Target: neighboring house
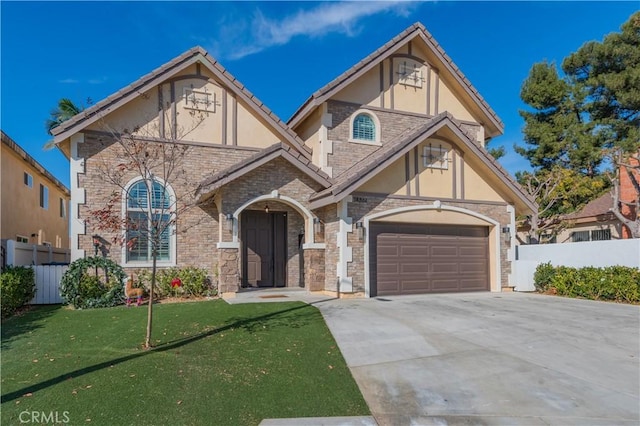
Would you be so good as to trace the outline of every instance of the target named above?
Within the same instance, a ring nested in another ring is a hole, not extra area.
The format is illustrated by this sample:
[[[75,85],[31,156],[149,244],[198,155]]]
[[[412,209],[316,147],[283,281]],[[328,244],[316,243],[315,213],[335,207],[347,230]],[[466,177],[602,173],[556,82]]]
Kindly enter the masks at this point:
[[[622,230],[623,226],[611,211],[613,200],[610,192],[607,192],[596,199],[591,201],[578,211],[565,216],[568,226],[557,235],[556,241],[560,243],[565,242],[572,242],[593,241],[617,239],[622,238]]]
[[[57,179],[41,165],[4,132],[0,130],[2,143],[1,154],[1,185],[0,208],[1,223],[0,238],[4,240],[15,240],[19,242],[32,244],[47,245],[58,248],[69,248],[69,228],[68,211],[70,196],[70,191]]]
[[[636,155],[631,155],[626,161],[630,167],[621,167],[620,172],[620,199],[632,205],[623,204],[621,207],[621,214],[628,219],[637,221],[639,213],[638,208],[640,205],[640,187],[636,187],[640,182],[640,149]],[[627,226],[623,224],[622,229],[622,238],[625,239],[633,238],[631,232]],[[635,182],[633,182],[629,172],[634,178]]]
[[[113,190],[98,173],[99,163],[118,164],[104,122],[111,128],[135,128],[159,144],[171,130],[188,125],[191,109],[206,112],[205,122],[178,142],[190,146],[188,179],[199,182],[199,200],[214,200],[179,218],[176,233],[167,233],[160,266],[195,266],[205,268],[218,277],[221,293],[235,292],[244,287],[298,287],[335,294],[368,296],[453,291],[500,291],[511,286],[511,264],[515,254],[515,214],[530,214],[537,206],[484,148],[486,141],[504,132],[502,122],[421,24],[416,23],[311,96],[285,124],[203,49],[195,47],[56,128],[54,140],[71,161],[72,210],[72,258],[92,254],[92,229],[87,225],[88,211],[103,206]],[[127,268],[149,267],[148,249],[136,242],[134,247],[112,250],[109,256]],[[131,174],[128,193],[122,194],[124,216],[127,197],[136,197],[142,177]],[[177,194],[186,189],[175,187],[169,190]]]

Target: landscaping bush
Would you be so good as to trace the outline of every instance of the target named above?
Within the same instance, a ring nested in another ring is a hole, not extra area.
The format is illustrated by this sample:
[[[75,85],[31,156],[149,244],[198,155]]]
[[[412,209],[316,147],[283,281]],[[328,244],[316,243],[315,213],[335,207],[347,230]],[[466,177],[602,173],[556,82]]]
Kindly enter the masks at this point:
[[[156,281],[156,289],[155,293],[160,297],[192,297],[213,296],[217,295],[217,288],[210,280],[205,269],[190,267],[180,268],[176,267],[161,269],[157,270]],[[151,271],[146,269],[139,272],[139,279],[144,283],[146,288],[149,289],[151,281]],[[172,287],[171,281],[175,278],[180,278],[182,285],[181,287]]]
[[[69,268],[62,278],[60,285],[60,295],[66,303],[71,304],[76,308],[88,308],[109,307],[124,303],[124,282],[126,275],[122,267],[111,260],[100,256],[77,259],[70,264]],[[97,268],[98,274],[93,271]]]
[[[535,287],[542,292],[553,287],[558,295],[583,298],[594,300],[606,300],[630,303],[640,303],[640,269],[636,268],[617,266],[598,268],[594,267],[574,268],[562,266],[554,267],[547,263],[539,265],[534,276]]]
[[[33,268],[18,266],[6,266],[0,275],[0,294],[1,316],[5,318],[11,315],[18,309],[29,302],[35,295],[35,277]]]
[[[556,272],[556,269],[549,262],[538,265],[534,274],[534,285],[537,290],[542,292],[546,291],[552,279]]]

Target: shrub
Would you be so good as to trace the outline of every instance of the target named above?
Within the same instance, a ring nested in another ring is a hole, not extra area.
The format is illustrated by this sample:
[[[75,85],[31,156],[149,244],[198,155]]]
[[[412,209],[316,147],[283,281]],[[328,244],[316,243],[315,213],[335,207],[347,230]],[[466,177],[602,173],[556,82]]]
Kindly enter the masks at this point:
[[[538,265],[534,274],[534,285],[537,290],[543,292],[547,290],[550,283],[552,279],[556,272],[556,269],[552,266],[550,262],[549,262]]]
[[[35,296],[35,277],[33,268],[18,266],[6,266],[0,275],[0,294],[1,316],[5,318],[13,314],[17,309],[26,304]]]
[[[162,269],[157,270],[155,294],[159,297],[190,297],[213,296],[217,295],[217,288],[210,280],[205,269],[197,268],[190,266],[182,268],[175,267]],[[144,283],[146,288],[149,289],[151,281],[151,271],[146,269],[139,272],[139,279]],[[180,278],[183,286],[174,288],[170,285],[174,278]]]
[[[550,264],[539,265],[534,276],[535,285],[538,290],[554,287],[558,295],[596,300],[606,300],[630,303],[640,303],[640,269],[636,268],[617,266],[598,268],[594,267],[574,268],[562,266],[553,268]]]
[[[70,304],[77,308],[88,308],[109,307],[124,303],[124,282],[126,275],[121,267],[111,260],[100,256],[77,259],[70,264],[69,268],[62,278],[60,285],[60,293],[65,303]],[[97,276],[93,271],[95,267],[99,271]]]

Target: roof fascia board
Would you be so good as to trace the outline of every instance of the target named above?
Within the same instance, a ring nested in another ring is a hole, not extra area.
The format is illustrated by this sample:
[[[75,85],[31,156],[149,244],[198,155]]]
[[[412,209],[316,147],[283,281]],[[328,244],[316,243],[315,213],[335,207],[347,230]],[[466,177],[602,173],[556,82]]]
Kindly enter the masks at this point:
[[[537,210],[537,206],[508,178],[504,171],[501,170],[487,157],[489,154],[474,143],[465,135],[450,117],[446,117],[424,131],[413,136],[410,142],[405,143],[403,147],[395,152],[375,167],[370,169],[361,177],[353,181],[343,188],[338,187],[325,197],[315,200],[311,204],[312,208],[316,208],[323,207],[330,204],[335,201],[336,202],[350,194],[363,184],[368,181],[395,161],[399,159],[407,152],[445,126],[449,128],[461,141],[464,147],[468,149],[486,165],[524,205],[532,210]]]
[[[400,46],[416,37],[421,30],[415,29],[387,49],[368,61],[368,63],[357,71],[350,75],[345,77],[342,82],[329,89],[323,95],[317,92],[310,97],[303,105],[300,110],[296,111],[289,121],[289,126],[294,127],[308,115],[312,110],[343,89],[355,80],[392,55],[397,49]],[[336,78],[338,79],[342,78],[342,75]],[[348,73],[352,69],[345,71]]]
[[[331,186],[331,182],[328,181],[294,156],[290,152],[282,151],[282,157],[289,161],[292,165],[310,177],[316,182],[323,186],[323,188],[327,188]]]
[[[472,85],[466,83],[460,74],[461,72],[457,67],[454,69],[450,60],[447,60],[441,51],[441,47],[435,45],[431,38],[427,37],[424,32],[420,32],[419,36],[436,56],[442,64],[449,72],[453,76],[456,81],[481,109],[486,117],[498,128],[501,134],[504,130],[504,126],[487,107],[480,95],[475,88],[471,90]]]
[[[94,123],[100,119],[154,87],[173,76],[194,63],[200,58],[202,58],[202,54],[197,54],[183,62],[178,66],[157,75],[139,87],[137,88],[132,88],[130,92],[123,97],[114,100],[113,103],[109,103],[99,108],[89,117],[80,120],[70,127],[54,137],[54,143],[58,143],[66,139],[86,127]]]
[[[311,159],[311,149],[305,145],[301,141],[297,141],[295,136],[288,132],[288,128],[286,124],[279,119],[269,108],[268,112],[264,110],[265,106],[257,97],[244,88],[246,87],[243,85],[216,61],[213,62],[207,57],[205,61],[203,57],[203,63],[212,73],[229,87],[235,87],[234,94],[239,97],[257,113],[262,118],[272,127],[274,131],[280,134],[288,144],[300,151],[309,159]]]

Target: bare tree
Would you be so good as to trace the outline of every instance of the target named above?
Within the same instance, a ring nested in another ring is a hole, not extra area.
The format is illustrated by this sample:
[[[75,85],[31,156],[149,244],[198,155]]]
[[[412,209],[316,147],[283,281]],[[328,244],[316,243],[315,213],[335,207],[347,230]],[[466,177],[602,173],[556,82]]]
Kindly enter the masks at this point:
[[[561,200],[561,193],[557,190],[562,181],[562,177],[558,170],[555,169],[547,173],[523,173],[518,175],[518,179],[520,183],[529,195],[535,199],[539,205],[539,209],[533,212],[531,216],[526,216],[526,222],[529,226],[528,235],[531,243],[536,244],[540,242],[543,235],[556,235],[568,225],[556,211],[555,207]]]
[[[191,180],[194,173],[189,173],[187,158],[193,147],[180,141],[204,120],[205,114],[192,114],[193,122],[188,131],[167,131],[171,138],[157,138],[159,133],[157,127],[116,131],[103,122],[103,128],[107,129],[101,141],[104,147],[97,156],[97,174],[114,189],[101,207],[89,211],[89,219],[96,229],[113,233],[113,241],[126,247],[127,257],[132,250],[149,250],[152,264],[145,343],[146,349],[152,346],[152,330],[154,291],[156,284],[157,261],[160,253],[168,250],[167,238],[176,231],[179,217],[189,210],[199,206],[195,194],[199,182]],[[180,232],[198,224],[193,222],[188,225],[182,222]],[[141,178],[134,187],[128,186],[132,178]],[[126,203],[127,213],[123,215],[122,202]],[[135,213],[129,214],[130,209]]]
[[[630,233],[633,238],[640,238],[640,147],[637,152],[630,155],[626,156],[620,151],[612,156],[615,169],[611,179],[613,184],[612,193],[613,204],[611,211],[621,223],[629,229]],[[621,179],[625,174],[634,190],[630,198],[623,197],[621,190]]]

